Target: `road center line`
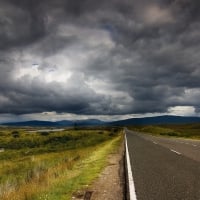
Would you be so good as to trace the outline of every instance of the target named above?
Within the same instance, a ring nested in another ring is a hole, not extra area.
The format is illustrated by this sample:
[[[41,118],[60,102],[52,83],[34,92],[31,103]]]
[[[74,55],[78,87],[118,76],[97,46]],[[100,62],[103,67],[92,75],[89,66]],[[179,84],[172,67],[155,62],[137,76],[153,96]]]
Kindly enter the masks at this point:
[[[135,187],[133,177],[130,163],[130,159],[129,154],[126,135],[125,133],[125,137],[126,153],[126,158],[127,166],[128,174],[129,190],[130,200],[137,200],[136,194],[135,191]]]
[[[181,155],[181,153],[176,151],[172,149],[170,149],[171,151],[179,155]]]
[[[153,142],[155,144],[159,144],[154,141]]]

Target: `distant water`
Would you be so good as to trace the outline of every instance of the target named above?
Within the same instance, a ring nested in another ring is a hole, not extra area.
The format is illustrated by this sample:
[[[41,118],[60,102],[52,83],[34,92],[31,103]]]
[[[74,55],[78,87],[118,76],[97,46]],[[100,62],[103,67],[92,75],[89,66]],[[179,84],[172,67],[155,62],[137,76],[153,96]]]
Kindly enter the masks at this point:
[[[39,129],[41,130],[28,131],[29,133],[42,132],[57,132],[65,130],[66,129]]]

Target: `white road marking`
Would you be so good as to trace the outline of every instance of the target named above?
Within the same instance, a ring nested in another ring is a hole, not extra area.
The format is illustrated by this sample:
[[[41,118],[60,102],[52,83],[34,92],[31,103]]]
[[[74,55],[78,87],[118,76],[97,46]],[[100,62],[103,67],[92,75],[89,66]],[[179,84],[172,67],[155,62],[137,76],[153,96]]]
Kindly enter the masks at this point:
[[[155,144],[159,144],[154,141],[153,142]]]
[[[191,145],[195,147],[198,145],[195,144],[185,143],[183,144],[190,145]]]
[[[195,147],[197,147],[197,145],[196,144],[192,144],[187,142],[175,141],[178,143],[182,144],[191,145]]]
[[[170,149],[171,151],[179,155],[181,155],[181,153],[176,151],[172,149]]]
[[[133,177],[130,163],[130,159],[129,154],[126,135],[125,133],[125,137],[126,151],[126,158],[127,164],[128,176],[129,186],[129,190],[130,200],[137,200],[135,189],[135,187]]]

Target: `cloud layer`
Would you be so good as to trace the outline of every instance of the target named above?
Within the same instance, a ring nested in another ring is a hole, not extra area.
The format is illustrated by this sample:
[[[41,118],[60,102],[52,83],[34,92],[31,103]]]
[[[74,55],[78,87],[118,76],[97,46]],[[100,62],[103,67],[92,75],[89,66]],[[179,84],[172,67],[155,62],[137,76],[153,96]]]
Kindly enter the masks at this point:
[[[137,1],[123,0],[100,1],[92,0],[83,0],[77,1],[65,0],[0,0],[0,114],[25,114],[49,112],[88,115],[118,115],[174,112],[185,108],[186,113],[192,110],[198,114],[200,110],[199,100],[200,96],[200,11],[200,2],[196,0],[170,0],[166,1],[156,0],[143,0]]]

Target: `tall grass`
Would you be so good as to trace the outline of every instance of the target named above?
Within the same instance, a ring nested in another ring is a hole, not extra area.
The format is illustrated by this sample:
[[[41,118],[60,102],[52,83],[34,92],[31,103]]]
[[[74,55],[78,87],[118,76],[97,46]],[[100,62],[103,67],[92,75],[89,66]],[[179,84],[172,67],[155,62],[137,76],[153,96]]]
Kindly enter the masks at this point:
[[[94,178],[105,163],[105,157],[111,149],[113,149],[119,139],[118,132],[114,132],[110,130],[88,130],[66,131],[43,135],[39,133],[28,133],[24,130],[20,130],[19,137],[13,137],[12,132],[14,130],[6,130],[2,131],[3,137],[0,137],[0,147],[5,148],[5,151],[0,153],[0,200],[15,200],[50,199],[65,199],[69,198],[73,191],[84,184],[87,184]],[[90,170],[89,174],[86,173],[88,166]]]
[[[195,123],[193,124],[168,124],[164,125],[139,126],[135,126],[129,127],[130,129],[141,132],[148,133],[155,135],[179,137],[187,138],[200,139],[200,125],[199,123]]]

